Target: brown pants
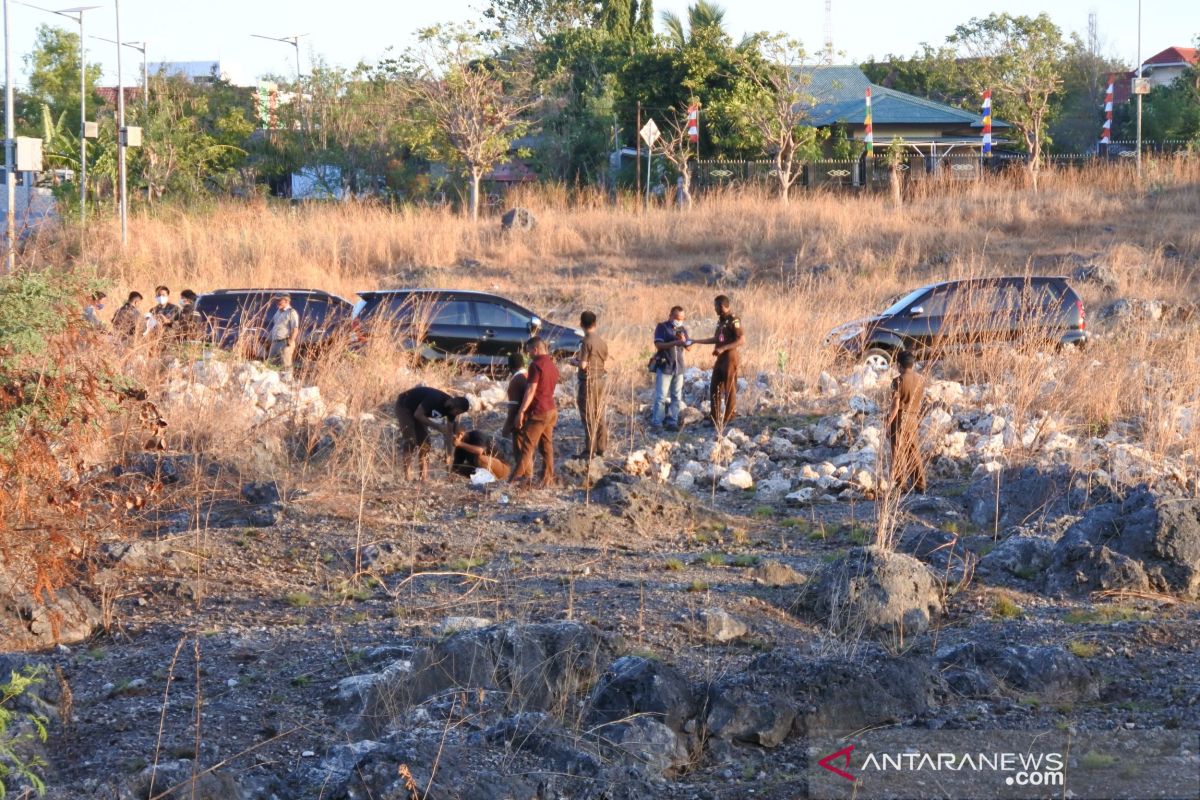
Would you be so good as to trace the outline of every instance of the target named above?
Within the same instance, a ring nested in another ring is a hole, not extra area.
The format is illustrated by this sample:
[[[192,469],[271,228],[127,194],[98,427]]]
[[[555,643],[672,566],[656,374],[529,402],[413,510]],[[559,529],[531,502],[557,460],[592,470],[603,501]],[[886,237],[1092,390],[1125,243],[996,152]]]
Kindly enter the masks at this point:
[[[557,409],[551,409],[548,413],[527,416],[522,427],[517,432],[517,444],[516,467],[509,480],[513,481],[532,479],[535,449],[541,453],[543,461],[541,484],[550,484],[554,478],[554,452],[553,435],[558,416]]]
[[[713,371],[710,382],[710,419],[717,428],[724,428],[734,418],[736,411],[736,404],[738,369],[737,359],[724,355],[719,356]]]
[[[918,421],[915,417],[910,421],[901,420],[893,423],[889,428],[889,437],[892,454],[892,479],[895,486],[903,492],[914,486],[920,492],[926,491],[926,478],[924,466],[920,451]]]
[[[608,439],[605,410],[606,380],[604,376],[597,378],[589,378],[579,381],[577,389],[577,404],[584,429],[584,444],[582,452],[588,455],[603,455],[607,448]]]

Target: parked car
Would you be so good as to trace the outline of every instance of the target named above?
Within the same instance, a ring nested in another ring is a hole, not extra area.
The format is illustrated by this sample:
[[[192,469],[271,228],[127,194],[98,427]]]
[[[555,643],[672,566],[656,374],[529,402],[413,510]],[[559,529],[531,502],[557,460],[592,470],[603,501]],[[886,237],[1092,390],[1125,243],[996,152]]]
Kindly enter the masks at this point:
[[[840,325],[828,333],[825,342],[843,354],[881,371],[888,368],[896,354],[905,348],[925,358],[965,348],[1021,342],[1040,341],[1057,346],[1085,344],[1088,338],[1083,302],[1064,277],[1034,277],[1022,276],[949,281],[923,286],[903,296],[875,316]]]
[[[418,351],[423,359],[434,360],[453,359],[488,368],[503,368],[509,355],[517,350],[535,332],[546,340],[554,357],[559,358],[573,355],[582,343],[583,331],[547,322],[528,309],[504,297],[483,292],[441,289],[402,289],[358,292],[360,299],[353,312],[353,325],[357,334],[363,338],[381,334],[390,336],[406,348]]]
[[[297,354],[300,359],[310,359],[320,354],[340,336],[349,336],[348,324],[354,307],[346,299],[320,290],[298,289],[260,289],[222,289],[200,295],[195,304],[198,327],[206,341],[225,349],[241,349],[248,357],[264,359],[269,349],[268,326],[275,311],[272,299],[283,294],[288,295],[301,320]]]

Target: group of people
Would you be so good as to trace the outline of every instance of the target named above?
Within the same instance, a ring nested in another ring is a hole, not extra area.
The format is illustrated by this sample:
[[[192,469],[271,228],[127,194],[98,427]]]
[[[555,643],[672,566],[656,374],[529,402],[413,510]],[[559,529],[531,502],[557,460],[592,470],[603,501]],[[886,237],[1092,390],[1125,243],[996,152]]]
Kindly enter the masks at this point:
[[[94,292],[84,310],[84,318],[87,323],[98,330],[110,330],[123,339],[132,341],[141,336],[159,335],[184,338],[191,334],[195,319],[194,306],[198,296],[193,290],[185,289],[180,295],[181,303],[177,304],[172,301],[170,289],[165,284],[155,287],[154,304],[146,311],[140,309],[145,297],[138,291],[130,291],[126,300],[115,312],[109,324],[99,316],[106,306],[107,294],[101,291]]]
[[[105,309],[107,294],[101,291],[93,293],[83,313],[85,322],[97,330],[110,331],[125,342],[133,342],[142,337],[158,336],[166,339],[185,340],[197,338],[201,333],[195,306],[198,295],[190,289],[183,290],[180,295],[181,302],[177,304],[172,301],[169,287],[161,284],[155,288],[154,303],[144,312],[141,307],[145,297],[137,290],[129,292],[125,303],[118,308],[108,324],[99,315]],[[267,332],[269,339],[267,362],[280,368],[284,379],[290,379],[294,363],[301,325],[299,314],[291,305],[291,297],[285,293],[272,298],[271,305],[274,310],[268,317]]]
[[[491,439],[479,430],[461,430],[458,420],[471,409],[469,401],[426,386],[403,391],[396,404],[405,474],[411,479],[412,457],[418,457],[422,481],[427,478],[431,430],[443,434],[448,462],[455,474],[469,475],[484,468],[496,479],[519,483],[532,483],[536,455],[541,454],[542,468],[537,485],[550,486],[554,481],[554,431],[559,417],[554,395],[560,376],[545,340],[535,336],[509,358],[508,411],[501,433],[512,442],[511,465]],[[744,328],[726,295],[713,299],[718,321],[713,337],[691,339],[683,307],[673,306],[666,320],[656,325],[653,336],[654,352],[647,367],[656,376],[650,422],[651,429],[680,430],[687,353],[696,345],[712,345],[715,358],[709,389],[710,410],[707,423],[722,431],[735,416],[740,353],[745,337]],[[916,358],[905,350],[897,355],[898,376],[892,381],[891,402],[885,421],[891,448],[893,481],[900,489],[926,492],[926,477],[919,444],[919,429],[924,397],[924,380],[915,370]],[[587,310],[579,318],[584,337],[577,355],[570,361],[577,369],[576,401],[583,427],[583,449],[576,458],[603,456],[608,445],[606,421],[608,345],[597,331],[598,316]]]
[[[411,477],[413,456],[417,456],[422,480],[427,477],[431,430],[442,434],[452,471],[464,474],[483,467],[499,480],[532,483],[535,458],[540,453],[542,465],[538,486],[551,486],[555,479],[554,433],[559,415],[554,395],[560,376],[546,342],[536,335],[509,359],[508,414],[501,433],[512,442],[512,464],[506,463],[481,431],[460,431],[458,419],[470,409],[469,401],[423,385],[404,392],[397,398],[396,411],[400,429],[401,455],[406,476]],[[740,319],[732,313],[731,300],[722,294],[713,300],[719,323],[712,338],[692,339],[685,325],[685,312],[681,306],[672,307],[667,320],[655,326],[654,353],[648,367],[655,375],[655,398],[651,422],[654,428],[679,430],[687,352],[695,345],[713,345],[716,359],[710,390],[710,423],[719,429],[725,427],[735,415],[739,354],[745,336]],[[576,458],[603,457],[609,444],[606,421],[608,344],[598,332],[598,317],[594,311],[582,312],[579,323],[584,335],[578,352],[570,363],[577,368],[576,402],[583,427],[583,446]]]
[[[455,397],[435,388],[419,386],[401,393],[395,404],[400,436],[401,457],[406,478],[411,478],[413,457],[418,459],[421,481],[428,477],[431,430],[442,434],[448,463],[456,474],[473,474],[476,469],[485,469],[498,480],[532,483],[535,453],[541,453],[543,465],[539,485],[545,487],[554,483],[554,432],[558,417],[554,395],[559,379],[559,372],[543,339],[535,336],[525,343],[523,351],[510,356],[509,363],[512,373],[508,387],[509,408],[502,433],[511,438],[513,449],[512,464],[507,463],[496,448],[480,430],[463,430],[459,419],[471,409],[467,397]]]

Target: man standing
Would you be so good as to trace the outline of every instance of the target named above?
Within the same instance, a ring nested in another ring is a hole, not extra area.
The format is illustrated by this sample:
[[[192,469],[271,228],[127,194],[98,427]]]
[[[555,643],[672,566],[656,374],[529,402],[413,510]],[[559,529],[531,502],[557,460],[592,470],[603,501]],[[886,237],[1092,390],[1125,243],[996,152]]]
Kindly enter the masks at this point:
[[[130,291],[126,303],[121,306],[114,315],[112,325],[114,332],[119,336],[127,340],[131,340],[137,337],[143,330],[143,318],[139,306],[144,298],[138,291]]]
[[[685,325],[685,312],[681,306],[674,306],[670,311],[668,319],[656,325],[654,337],[655,356],[654,360],[655,382],[655,396],[651,419],[652,427],[659,428],[665,423],[668,430],[678,430],[681,412],[684,405],[683,393],[685,365],[684,352],[692,343]]]
[[[518,411],[515,423],[517,434],[517,464],[509,480],[513,482],[529,482],[532,478],[535,449],[541,452],[543,462],[543,468],[539,486],[545,489],[554,483],[554,455],[553,434],[558,415],[554,398],[554,394],[559,375],[558,370],[550,356],[546,342],[538,337],[534,337],[526,344],[526,350],[534,357],[528,369],[527,386]]]
[[[151,313],[162,334],[169,334],[180,313],[180,307],[170,302],[170,289],[164,285],[156,286],[156,304]]]
[[[710,420],[719,431],[730,423],[735,415],[739,358],[739,349],[743,343],[744,332],[739,318],[732,314],[730,299],[723,294],[714,299],[714,309],[718,316],[716,332],[712,338],[696,341],[694,343],[715,345],[713,353],[716,359],[710,382]]]
[[[584,311],[580,318],[581,327],[585,334],[575,363],[578,369],[577,405],[584,428],[584,445],[580,457],[590,460],[594,456],[603,456],[607,446],[607,430],[605,414],[606,396],[606,376],[605,363],[609,357],[607,343],[596,333],[597,315],[590,311]]]
[[[512,375],[507,385],[507,398],[509,403],[505,422],[501,431],[503,435],[510,437],[514,464],[519,460],[518,438],[516,420],[528,384],[527,375],[527,366],[528,360],[523,352],[515,352],[508,357],[508,365]]]
[[[913,487],[923,495],[926,490],[926,479],[919,443],[919,426],[925,387],[924,379],[914,371],[915,357],[910,351],[902,351],[896,359],[901,373],[892,381],[892,400],[886,421],[892,453],[892,484],[903,492]]]
[[[280,295],[275,298],[276,310],[269,325],[270,345],[267,363],[280,366],[284,380],[291,380],[296,346],[300,324],[299,314],[291,307],[289,295]]]
[[[442,391],[429,387],[416,387],[399,394],[396,403],[396,412],[401,442],[401,454],[406,480],[411,479],[411,457],[414,451],[418,454],[420,465],[420,476],[423,482],[428,476],[429,434],[430,428],[443,434],[447,461],[452,457],[459,417],[471,409],[467,397],[453,397]]]

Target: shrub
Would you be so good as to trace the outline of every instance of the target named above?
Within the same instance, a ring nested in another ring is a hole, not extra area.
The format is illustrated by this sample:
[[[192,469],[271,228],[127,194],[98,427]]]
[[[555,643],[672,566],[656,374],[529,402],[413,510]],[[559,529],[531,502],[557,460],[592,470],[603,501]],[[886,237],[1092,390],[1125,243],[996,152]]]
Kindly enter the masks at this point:
[[[11,780],[15,778],[28,784],[40,795],[45,793],[45,785],[38,772],[46,764],[37,754],[27,754],[28,747],[35,742],[45,742],[47,738],[47,721],[45,717],[29,712],[12,710],[13,703],[32,687],[42,682],[41,668],[26,667],[20,672],[12,672],[8,682],[0,683],[0,798],[5,796]]]

